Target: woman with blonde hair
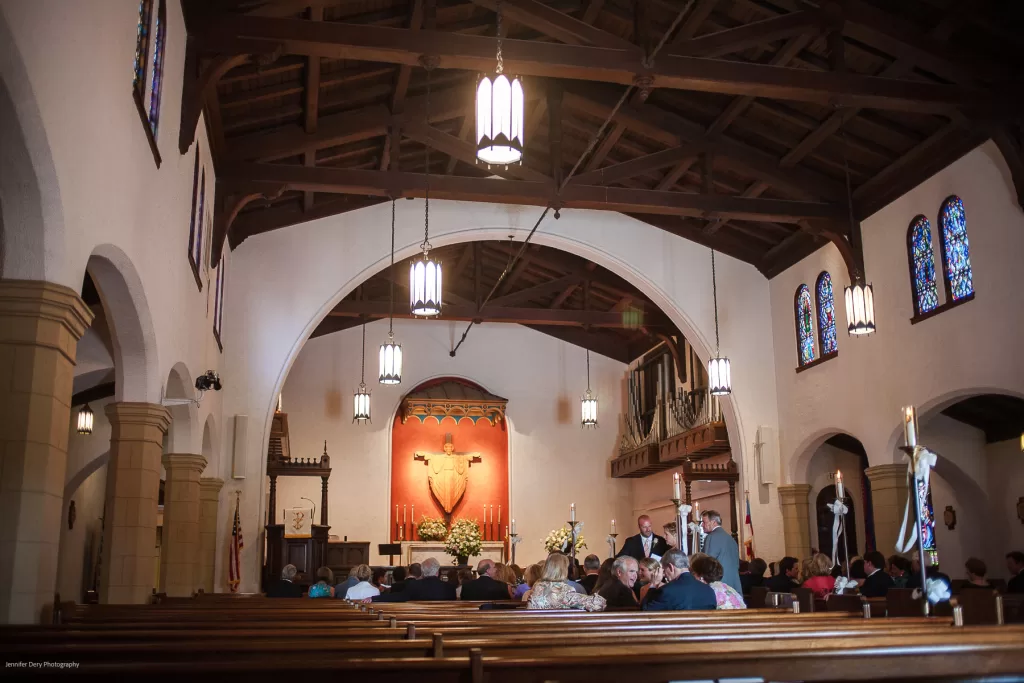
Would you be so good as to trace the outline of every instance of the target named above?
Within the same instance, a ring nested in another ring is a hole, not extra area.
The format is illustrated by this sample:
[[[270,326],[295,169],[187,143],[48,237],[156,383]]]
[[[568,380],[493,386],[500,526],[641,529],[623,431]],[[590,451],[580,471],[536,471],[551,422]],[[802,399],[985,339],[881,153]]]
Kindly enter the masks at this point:
[[[354,576],[358,581],[355,585],[348,589],[346,598],[352,600],[361,600],[380,595],[380,590],[372,584],[373,571],[367,564],[359,564],[354,571]]]
[[[496,563],[493,579],[503,582],[508,585],[509,598],[513,597],[514,592],[517,581],[515,573],[509,566],[502,563]]]
[[[663,581],[663,570],[660,562],[651,558],[645,558],[639,561],[639,577],[634,589],[641,604],[648,591],[652,588],[657,588],[661,586]]]
[[[818,552],[804,564],[805,575],[802,587],[811,589],[817,598],[825,599],[835,590],[835,577],[831,576],[831,562],[828,556]]]
[[[527,609],[580,609],[588,611],[603,611],[606,605],[606,600],[598,594],[588,596],[577,593],[572,585],[567,582],[569,561],[567,557],[560,553],[551,553],[546,560],[540,577],[531,589],[527,604]]]

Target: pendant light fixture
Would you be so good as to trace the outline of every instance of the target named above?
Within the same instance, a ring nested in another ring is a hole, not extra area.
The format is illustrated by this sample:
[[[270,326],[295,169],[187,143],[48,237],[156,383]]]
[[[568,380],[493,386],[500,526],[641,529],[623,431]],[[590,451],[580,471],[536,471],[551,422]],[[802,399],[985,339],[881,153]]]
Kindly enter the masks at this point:
[[[715,259],[715,250],[711,250],[715,328],[716,341],[715,356],[709,360],[708,365],[709,393],[714,396],[719,396],[731,394],[731,367],[730,360],[720,355],[719,329],[717,303],[717,289]]]
[[[477,158],[484,163],[505,165],[521,162],[524,146],[524,92],[521,78],[516,76],[510,80],[504,73],[502,49],[502,1],[497,1],[497,39],[496,68],[494,76],[480,75],[476,92],[476,128]]]
[[[361,373],[361,381],[354,395],[354,413],[353,422],[357,422],[361,423],[370,421],[370,395],[365,384],[365,320],[362,325],[362,350]]]
[[[77,416],[77,432],[82,435],[91,435],[93,431],[94,414],[88,404],[85,404],[80,410]]]
[[[864,335],[876,332],[872,285],[865,283],[863,273],[851,273],[851,285],[845,288],[844,292],[849,336]],[[846,151],[846,135],[843,129],[842,136],[843,156],[851,238],[856,232],[853,205],[850,174]]]
[[[391,216],[391,265],[388,271],[388,277],[390,284],[389,330],[387,341],[379,347],[379,383],[387,385],[400,384],[401,380],[403,358],[401,345],[395,342],[393,333],[394,279],[395,219],[396,201],[393,197]]]
[[[588,348],[586,352],[587,364],[587,389],[581,400],[581,413],[582,417],[581,428],[598,427],[597,415],[598,411],[598,399],[592,392],[590,386],[590,353]]]
[[[424,241],[421,245],[422,253],[421,257],[412,263],[410,270],[410,295],[411,311],[414,316],[430,317],[439,315],[441,311],[442,274],[440,262],[430,258],[429,252],[432,247],[429,241],[429,204],[430,182],[430,145],[426,144],[426,176]],[[426,115],[429,122],[430,113],[431,69],[427,67],[427,86]]]

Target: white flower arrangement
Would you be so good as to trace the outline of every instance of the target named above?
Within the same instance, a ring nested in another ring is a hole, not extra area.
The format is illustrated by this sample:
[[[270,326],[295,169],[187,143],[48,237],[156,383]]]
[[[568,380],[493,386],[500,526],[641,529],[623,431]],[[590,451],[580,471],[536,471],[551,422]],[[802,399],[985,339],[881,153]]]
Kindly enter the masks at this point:
[[[544,547],[547,552],[568,552],[572,541],[572,530],[567,527],[563,527],[550,531],[544,541]],[[581,533],[577,533],[575,546],[577,552],[587,548],[586,540]]]
[[[479,554],[482,548],[482,537],[479,525],[474,521],[467,519],[459,519],[453,523],[445,541],[446,552],[455,557],[469,557]]]
[[[445,540],[448,534],[448,529],[442,518],[434,518],[424,515],[417,527],[417,532],[420,539],[426,541],[440,541]]]

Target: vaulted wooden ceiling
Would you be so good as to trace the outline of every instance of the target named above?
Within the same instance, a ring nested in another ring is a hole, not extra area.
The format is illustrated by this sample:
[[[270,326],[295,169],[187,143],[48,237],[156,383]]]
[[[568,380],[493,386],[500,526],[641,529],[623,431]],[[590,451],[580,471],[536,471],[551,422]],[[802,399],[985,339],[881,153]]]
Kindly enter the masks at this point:
[[[180,148],[187,151],[199,112],[205,109],[218,179],[215,259],[226,239],[234,246],[250,236],[398,197],[423,197],[427,151],[430,147],[431,197],[614,210],[749,262],[771,277],[830,240],[838,246],[852,272],[862,268],[858,222],[988,138],[998,143],[1022,188],[1019,7],[994,0],[820,0],[503,0],[505,71],[524,76],[526,91],[526,149],[523,166],[487,169],[474,164],[473,90],[479,72],[493,72],[497,0],[185,0],[188,40]],[[559,193],[559,184],[579,160],[579,171]],[[429,108],[425,64],[433,65]],[[651,59],[645,58],[664,37],[664,47]],[[846,204],[848,170],[854,205]]]
[[[660,309],[632,284],[586,259],[549,247],[531,244],[517,261],[513,258],[520,250],[523,242],[501,241],[481,241],[435,248],[430,253],[443,264],[445,281],[442,320],[512,323],[520,324],[627,364],[662,342],[670,343],[674,352],[681,346],[682,335]],[[394,283],[394,318],[409,318],[409,274],[411,258],[372,276],[335,306],[310,336],[315,337],[356,326],[367,320],[387,319],[392,310],[390,300]]]

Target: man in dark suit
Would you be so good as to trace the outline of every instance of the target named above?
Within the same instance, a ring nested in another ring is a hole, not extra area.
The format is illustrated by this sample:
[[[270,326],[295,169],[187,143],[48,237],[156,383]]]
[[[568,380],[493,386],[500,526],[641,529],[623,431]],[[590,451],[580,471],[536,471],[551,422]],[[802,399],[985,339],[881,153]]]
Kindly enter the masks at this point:
[[[293,564],[288,564],[282,569],[281,578],[270,583],[267,588],[266,595],[269,598],[279,598],[302,597],[303,593],[302,587],[294,583],[294,578],[297,573],[297,569]]]
[[[406,571],[405,567],[399,566],[392,569],[392,579],[390,589],[390,593],[399,593],[404,590],[406,582]]]
[[[585,575],[579,582],[587,592],[587,594],[592,594],[598,578],[601,564],[601,560],[597,555],[591,554],[585,558],[583,568],[584,566]]]
[[[637,561],[633,558],[628,556],[623,556],[616,559],[613,565],[613,571],[616,580],[608,582],[602,589],[600,594],[606,601],[606,609],[637,609],[639,604],[633,589],[637,579],[639,569]]]
[[[779,563],[779,573],[767,580],[762,584],[771,592],[791,593],[793,589],[800,586],[799,579],[799,562],[796,558],[787,556],[782,559]]]
[[[719,513],[714,510],[708,510],[702,513],[702,527],[706,534],[703,549],[704,553],[718,560],[723,569],[723,576],[722,581],[741,594],[743,589],[739,574],[739,553],[737,541],[721,526],[722,519]]]
[[[860,587],[861,595],[867,597],[885,597],[889,589],[894,586],[894,579],[885,571],[886,563],[884,555],[876,550],[864,554],[864,569],[867,576]]]
[[[435,558],[428,558],[421,563],[422,579],[409,581],[402,592],[379,595],[367,600],[375,602],[435,601],[455,600],[455,585],[449,582],[443,582],[439,577],[440,564]]]
[[[461,600],[476,601],[511,600],[508,584],[494,578],[496,566],[492,560],[484,559],[478,563],[477,573],[479,577],[462,585]]]
[[[1006,591],[1009,594],[1024,594],[1024,553],[1017,551],[1012,551],[1006,555],[1006,561],[1008,570],[1012,577],[1007,581]]]
[[[669,545],[664,538],[653,533],[653,527],[650,517],[642,514],[637,521],[640,533],[626,539],[617,557],[628,556],[632,557],[638,561],[648,557],[661,558],[669,549]]]
[[[716,592],[709,586],[696,579],[689,571],[688,557],[678,550],[673,549],[668,551],[662,559],[662,566],[669,583],[659,588],[649,590],[641,609],[648,611],[685,610],[713,610],[717,608]]]

